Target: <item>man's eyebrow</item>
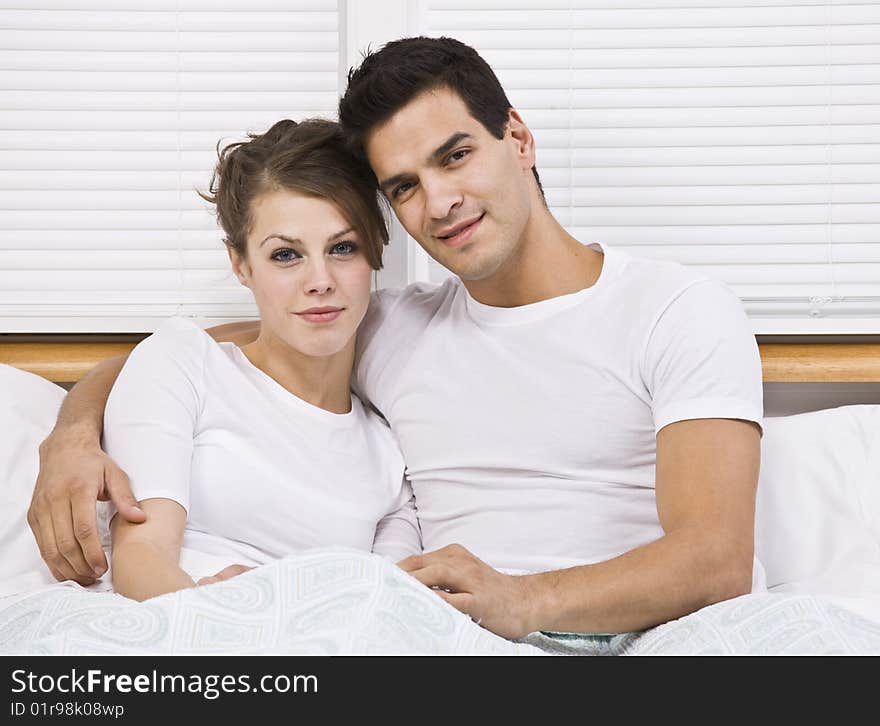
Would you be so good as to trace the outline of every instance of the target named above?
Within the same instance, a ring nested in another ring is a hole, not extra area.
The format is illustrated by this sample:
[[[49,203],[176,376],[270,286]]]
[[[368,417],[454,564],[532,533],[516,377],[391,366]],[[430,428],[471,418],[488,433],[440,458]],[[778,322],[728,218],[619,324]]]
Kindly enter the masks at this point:
[[[438,163],[457,145],[463,140],[471,138],[470,134],[463,132],[457,132],[452,135],[442,144],[433,151],[428,159],[429,163]]]
[[[457,132],[453,134],[430,154],[427,160],[428,164],[434,164],[438,163],[457,145],[464,140],[472,138],[471,134],[464,132]],[[413,176],[408,173],[401,173],[390,177],[380,182],[379,185],[380,190],[387,195],[387,190],[401,182],[409,179]]]
[[[379,188],[387,197],[388,190],[403,181],[411,178],[411,175],[406,173],[400,173],[388,178],[378,184]]]

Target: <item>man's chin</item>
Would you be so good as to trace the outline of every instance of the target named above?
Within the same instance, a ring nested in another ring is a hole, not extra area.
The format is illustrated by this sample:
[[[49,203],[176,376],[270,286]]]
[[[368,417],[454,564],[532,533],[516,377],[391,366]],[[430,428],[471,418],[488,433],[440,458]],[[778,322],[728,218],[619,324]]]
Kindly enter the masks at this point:
[[[444,266],[459,277],[463,282],[474,282],[485,281],[494,276],[498,271],[501,265],[495,260],[478,259],[476,255],[471,258],[463,257],[459,259],[450,260],[448,264],[441,262]]]
[[[439,245],[428,249],[423,246],[424,251],[438,264],[450,272],[460,277],[468,271],[472,266],[473,261],[469,259],[473,250],[472,245],[468,244],[458,248],[450,248]]]

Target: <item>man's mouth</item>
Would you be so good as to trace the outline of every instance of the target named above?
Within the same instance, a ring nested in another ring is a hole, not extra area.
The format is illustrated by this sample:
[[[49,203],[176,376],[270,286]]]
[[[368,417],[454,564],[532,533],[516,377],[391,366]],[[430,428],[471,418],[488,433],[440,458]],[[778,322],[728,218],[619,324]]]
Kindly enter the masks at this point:
[[[462,223],[440,230],[436,237],[444,244],[451,247],[456,247],[461,245],[468,241],[481,222],[486,212],[468,220]]]

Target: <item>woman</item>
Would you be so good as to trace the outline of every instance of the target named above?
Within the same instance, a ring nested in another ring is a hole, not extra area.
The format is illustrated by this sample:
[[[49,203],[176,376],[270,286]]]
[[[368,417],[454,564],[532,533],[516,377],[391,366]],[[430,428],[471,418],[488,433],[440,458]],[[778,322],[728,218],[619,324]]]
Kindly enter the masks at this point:
[[[285,119],[264,134],[227,147],[221,152],[207,200],[215,204],[235,276],[252,291],[261,317],[258,340],[243,347],[216,342],[190,321],[175,317],[135,348],[112,390],[105,413],[105,449],[131,478],[133,490],[148,519],[136,525],[116,516],[112,521],[112,577],[115,591],[139,600],[198,584],[179,564],[182,547],[229,560],[230,567],[198,583],[215,581],[298,550],[329,544],[371,550],[398,560],[421,549],[410,487],[403,478],[403,461],[389,428],[349,392],[356,331],[368,307],[371,272],[380,268],[387,231],[369,169],[347,155],[336,123],[316,119],[297,124]]]

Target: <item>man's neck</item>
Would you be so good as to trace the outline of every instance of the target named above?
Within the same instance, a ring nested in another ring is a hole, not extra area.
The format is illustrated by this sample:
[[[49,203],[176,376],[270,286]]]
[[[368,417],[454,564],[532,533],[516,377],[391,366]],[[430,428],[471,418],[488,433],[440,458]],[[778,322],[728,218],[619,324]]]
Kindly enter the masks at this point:
[[[501,269],[487,279],[463,281],[472,298],[484,304],[497,307],[518,307],[576,292],[595,284],[602,271],[604,255],[586,246],[566,232],[545,207],[527,225],[517,252]]]

